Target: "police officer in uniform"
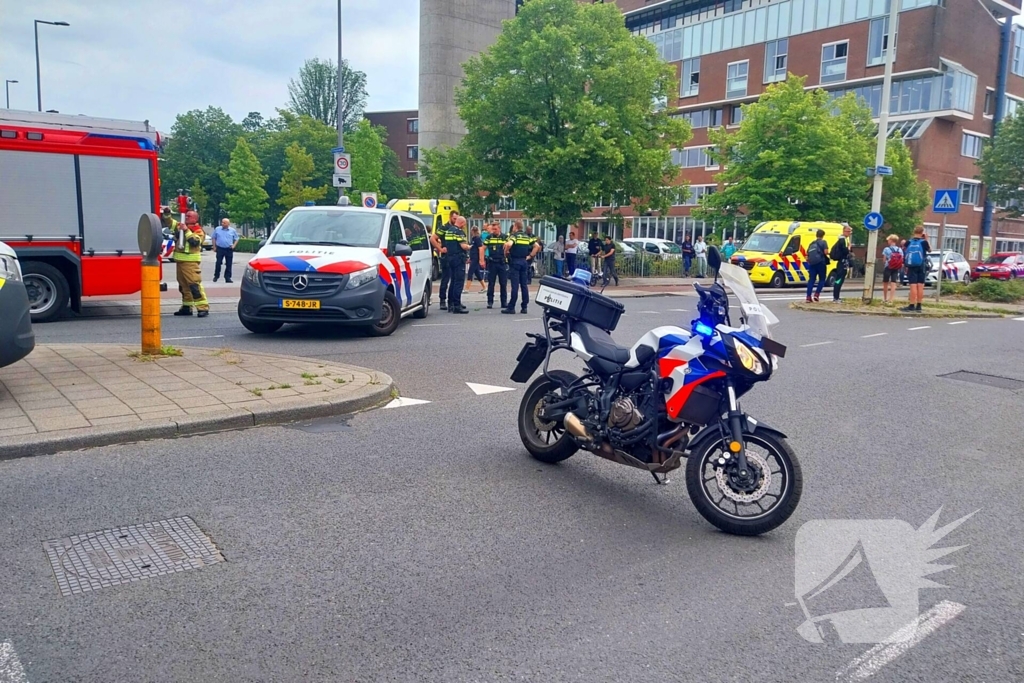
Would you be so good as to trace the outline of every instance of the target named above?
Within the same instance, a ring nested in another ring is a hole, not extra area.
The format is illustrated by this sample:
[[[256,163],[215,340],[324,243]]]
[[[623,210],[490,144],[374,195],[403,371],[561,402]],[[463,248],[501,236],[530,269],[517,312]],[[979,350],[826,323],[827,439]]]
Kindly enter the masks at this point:
[[[465,230],[466,220],[459,215],[454,226],[446,226],[444,244],[448,264],[449,282],[449,288],[447,296],[447,303],[449,312],[459,314],[468,314],[468,309],[462,305],[461,298],[466,278],[466,271],[467,253],[470,249]],[[444,293],[442,283],[442,294]]]
[[[455,222],[459,216],[458,212],[453,210],[449,217],[449,222],[443,225],[435,231],[431,237],[431,241],[438,254],[438,259],[440,274],[439,298],[441,309],[448,309],[447,296],[451,276],[445,243],[447,236],[447,231],[455,227]]]
[[[505,245],[509,237],[500,233],[500,226],[498,222],[494,222],[489,225],[490,233],[485,242],[487,250],[487,269],[488,275],[487,308],[493,308],[495,283],[497,279],[500,285],[500,301],[502,310],[507,308],[508,267],[507,263]]]
[[[505,244],[505,252],[510,265],[511,295],[508,307],[501,311],[505,314],[514,314],[517,300],[520,290],[523,298],[520,312],[526,315],[529,298],[529,272],[530,264],[539,249],[539,245],[534,236],[524,233],[522,223],[518,220],[513,223],[513,233]]]

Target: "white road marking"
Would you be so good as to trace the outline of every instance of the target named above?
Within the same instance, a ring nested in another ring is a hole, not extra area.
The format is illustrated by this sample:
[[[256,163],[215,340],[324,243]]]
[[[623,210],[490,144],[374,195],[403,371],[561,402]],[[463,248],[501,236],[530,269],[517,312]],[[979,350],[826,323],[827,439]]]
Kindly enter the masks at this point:
[[[515,388],[511,388],[466,382],[466,385],[477,395],[483,395],[506,392],[515,390]]]
[[[15,651],[12,643],[5,641],[0,643],[0,683],[29,683],[23,667]]]
[[[429,324],[412,324],[411,327],[427,327],[448,326],[459,326],[455,323],[431,323]]]
[[[802,345],[799,347],[806,348],[819,346],[832,344],[834,341],[824,341],[820,342]]]
[[[518,322],[530,322],[542,320],[539,318],[529,318],[525,319],[519,318],[517,318],[513,321]]]
[[[776,301],[799,300],[804,300],[807,298],[804,296],[797,296],[793,297],[758,297],[762,301]]]
[[[860,338],[871,338],[883,336],[885,336],[889,333],[885,333],[883,331],[882,333],[878,333],[866,335],[864,335]]]
[[[657,311],[647,310],[649,311],[641,311],[641,313],[648,314],[661,314],[661,312]]]
[[[668,309],[669,312],[686,312],[689,310],[687,309]]]
[[[942,601],[914,620],[889,636],[886,641],[875,646],[853,661],[843,670],[837,673],[836,680],[846,682],[862,681],[874,675],[890,662],[896,659],[964,611],[965,605],[949,601]]]
[[[1024,321],[1024,317],[1017,317],[1019,318],[1014,318],[1015,321]]]
[[[386,409],[413,406],[418,405],[427,404],[431,401],[410,398],[400,397],[393,400],[383,407]]]
[[[908,331],[914,331],[926,329],[930,329],[932,327],[930,326],[920,326],[916,327],[908,328]]]
[[[967,324],[968,321],[964,320],[965,321],[959,321],[949,322],[948,324],[950,325],[954,325]]]
[[[164,338],[163,341],[173,341],[190,340],[205,339],[222,338],[226,335],[212,335],[208,336],[192,336],[173,338]]]

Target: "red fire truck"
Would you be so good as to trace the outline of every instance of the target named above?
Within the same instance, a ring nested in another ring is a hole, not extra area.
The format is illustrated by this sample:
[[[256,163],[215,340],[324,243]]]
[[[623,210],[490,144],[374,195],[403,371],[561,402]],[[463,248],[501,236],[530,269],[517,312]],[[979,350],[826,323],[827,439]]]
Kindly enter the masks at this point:
[[[30,301],[33,322],[46,322],[60,317],[68,307],[79,312],[83,296],[131,294],[141,290],[141,270],[137,234],[140,215],[158,211],[159,189],[157,154],[161,144],[160,134],[147,123],[0,109],[0,240],[13,247],[19,256]]]

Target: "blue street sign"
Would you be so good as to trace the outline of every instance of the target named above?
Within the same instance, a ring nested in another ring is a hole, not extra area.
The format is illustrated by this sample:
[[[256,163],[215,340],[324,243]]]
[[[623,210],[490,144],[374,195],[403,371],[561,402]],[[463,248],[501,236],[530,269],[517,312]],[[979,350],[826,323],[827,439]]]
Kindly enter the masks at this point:
[[[875,170],[876,174],[882,176],[893,176],[893,168],[888,166],[877,166]]]
[[[932,209],[934,213],[957,213],[959,209],[959,189],[940,189],[935,191]]]
[[[864,219],[864,225],[867,230],[872,231],[880,229],[884,222],[882,214],[878,212],[869,212]]]
[[[344,153],[346,148],[342,147],[334,147],[336,148],[332,148],[331,152],[334,153]]]

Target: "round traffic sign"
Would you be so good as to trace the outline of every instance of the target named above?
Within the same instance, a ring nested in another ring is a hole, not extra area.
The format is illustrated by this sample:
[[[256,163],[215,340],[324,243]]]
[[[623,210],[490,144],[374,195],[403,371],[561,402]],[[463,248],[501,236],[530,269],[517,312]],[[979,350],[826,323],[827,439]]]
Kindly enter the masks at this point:
[[[864,218],[863,224],[868,231],[875,231],[880,229],[884,222],[882,214],[878,212],[869,212]]]
[[[363,206],[366,208],[376,208],[377,204],[376,198],[372,196],[368,196],[363,199]]]
[[[348,158],[343,156],[339,156],[336,162],[337,169],[343,172],[348,171],[350,164]]]

